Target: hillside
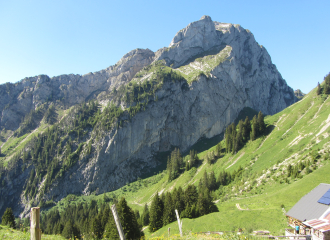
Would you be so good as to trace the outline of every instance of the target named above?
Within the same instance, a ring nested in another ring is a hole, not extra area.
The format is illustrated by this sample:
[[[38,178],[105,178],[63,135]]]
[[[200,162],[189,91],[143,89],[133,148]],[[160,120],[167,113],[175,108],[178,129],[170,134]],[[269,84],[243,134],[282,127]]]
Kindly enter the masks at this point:
[[[0,213],[4,212],[6,207],[12,207],[16,216],[26,216],[32,206],[59,201],[70,194],[90,196],[115,190],[129,183],[163,169],[166,164],[166,157],[175,147],[184,153],[203,140],[211,139],[220,135],[230,123],[234,121],[242,110],[248,108],[268,114],[275,114],[295,102],[294,92],[287,84],[272,62],[267,50],[255,40],[253,34],[239,25],[213,21],[209,16],[203,16],[199,21],[193,22],[176,34],[168,47],[160,49],[155,53],[148,49],[137,49],[128,53],[115,65],[100,71],[83,75],[63,75],[51,78],[44,75],[24,79],[14,84],[0,85],[1,134],[0,179],[1,186]]]
[[[282,235],[287,225],[285,214],[299,199],[321,183],[330,183],[328,173],[330,169],[328,136],[330,123],[329,119],[330,113],[329,109],[330,101],[327,94],[317,95],[315,88],[300,101],[276,114],[265,118],[268,134],[253,141],[249,141],[242,149],[235,154],[222,152],[220,158],[216,157],[211,164],[206,160],[206,156],[211,156],[217,149],[216,145],[205,151],[198,154],[201,163],[188,171],[183,171],[178,178],[168,182],[168,173],[164,171],[149,178],[140,179],[112,192],[98,195],[82,196],[70,196],[60,201],[53,209],[63,210],[70,204],[80,203],[95,200],[100,203],[106,201],[112,203],[115,198],[125,197],[129,205],[142,214],[145,203],[150,205],[156,193],[163,194],[181,186],[185,190],[190,183],[198,187],[199,181],[203,179],[204,171],[208,173],[214,172],[217,177],[221,171],[233,172],[243,167],[244,171],[239,179],[236,179],[226,186],[221,186],[211,194],[220,212],[212,213],[193,219],[183,218],[183,228],[185,234],[212,231],[237,231],[239,227],[245,232],[251,232],[257,230],[269,230],[274,235]],[[177,221],[165,226],[154,233],[149,233],[148,228],[144,231],[147,237],[167,236],[168,226],[173,234],[178,233]],[[184,161],[188,160],[190,156],[185,156]],[[220,145],[225,146],[223,140]],[[287,169],[291,166],[291,172]],[[207,142],[202,142],[203,146]]]

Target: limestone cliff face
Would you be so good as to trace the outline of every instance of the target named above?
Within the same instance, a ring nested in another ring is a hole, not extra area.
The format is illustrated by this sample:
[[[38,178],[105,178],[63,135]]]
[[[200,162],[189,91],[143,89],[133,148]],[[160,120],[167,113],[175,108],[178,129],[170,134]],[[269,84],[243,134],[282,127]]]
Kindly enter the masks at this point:
[[[43,195],[45,200],[51,199],[58,200],[70,193],[81,194],[99,193],[114,190],[133,180],[159,163],[155,157],[157,153],[167,151],[177,146],[182,152],[186,151],[202,137],[210,138],[223,132],[224,128],[233,121],[244,107],[249,107],[267,114],[274,114],[295,102],[293,91],[286,83],[277,70],[265,48],[258,44],[251,33],[238,25],[214,22],[207,15],[198,20],[176,34],[168,48],[163,48],[154,53],[149,50],[135,50],[127,54],[114,66],[96,73],[82,76],[74,75],[66,75],[53,78],[42,76],[26,79],[12,86],[13,90],[5,92],[6,85],[0,86],[1,96],[0,109],[2,113],[1,125],[7,128],[17,128],[18,122],[9,123],[13,116],[19,116],[21,108],[33,109],[45,100],[50,92],[55,100],[63,98],[67,107],[98,95],[98,99],[111,101],[110,89],[116,88],[131,81],[139,84],[156,76],[149,64],[165,63],[163,69],[168,68],[186,79],[175,81],[168,80],[163,82],[161,87],[154,94],[154,99],[149,99],[145,109],[141,111],[120,127],[101,132],[99,141],[93,143],[93,155],[82,155],[80,160],[51,185],[50,190]],[[18,212],[28,212],[29,206],[27,199],[20,197],[23,204],[16,207]],[[137,103],[126,103],[119,100],[115,103],[123,108]],[[22,196],[20,190],[12,194],[16,196]],[[19,182],[15,188],[22,189]],[[97,95],[104,90],[106,94]],[[8,101],[13,101],[5,108]],[[125,113],[121,118],[125,120]],[[139,71],[139,76],[134,76]]]
[[[243,29],[240,25],[236,25],[225,23],[213,22],[209,16],[203,16],[199,21],[191,23],[184,29],[179,31],[173,39],[167,50],[166,48],[159,50],[156,54],[156,60],[165,59],[168,65],[176,68],[183,65],[188,64],[197,56],[206,55],[217,51],[225,46],[230,46],[231,50],[230,57],[224,62],[212,70],[212,78],[222,81],[224,86],[228,84],[233,84],[239,94],[248,95],[245,99],[246,105],[259,111],[260,110],[267,114],[273,114],[285,108],[294,102],[293,90],[288,86],[277,70],[265,48],[256,42],[252,33],[248,30]],[[233,92],[228,92],[227,95],[233,94]]]

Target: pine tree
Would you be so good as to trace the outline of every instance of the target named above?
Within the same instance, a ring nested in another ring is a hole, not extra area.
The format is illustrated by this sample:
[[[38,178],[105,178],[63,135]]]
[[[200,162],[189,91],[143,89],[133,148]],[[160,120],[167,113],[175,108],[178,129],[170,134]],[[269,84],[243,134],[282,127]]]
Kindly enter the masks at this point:
[[[259,135],[263,135],[265,134],[266,126],[264,122],[264,116],[261,111],[259,111],[258,116],[258,125]]]
[[[252,129],[250,134],[250,138],[253,142],[258,136],[258,125],[257,118],[255,115],[252,120]]]
[[[202,189],[206,189],[205,188],[209,189],[209,180],[206,172],[205,170],[203,176],[202,180],[202,184],[201,185]],[[199,190],[201,190],[200,188]]]
[[[243,126],[243,133],[242,135],[245,142],[249,139],[251,130],[251,124],[249,119],[247,115],[247,117],[245,119]]]
[[[175,214],[174,203],[172,199],[171,193],[167,192],[165,196],[164,206],[163,219],[163,226],[165,226],[174,221],[175,221]]]
[[[101,211],[100,213],[102,214],[101,218],[101,222],[102,232],[104,232],[105,227],[107,223],[109,220],[110,216],[110,212],[111,212],[110,208],[108,204],[105,204],[105,205]]]
[[[162,217],[163,215],[163,204],[160,199],[157,192],[155,195],[151,204],[150,211],[150,217],[149,230],[150,232],[154,232],[161,228],[163,225]]]
[[[105,227],[105,231],[104,234],[107,239],[115,240],[119,239],[119,236],[115,221],[114,222],[114,218],[112,213],[111,211],[109,219]]]
[[[80,235],[79,231],[76,226],[75,227],[72,220],[68,220],[65,224],[64,228],[61,234],[63,236],[66,238],[70,238],[74,239],[76,237],[74,236],[78,236]],[[99,237],[98,239],[100,239]]]
[[[7,208],[4,213],[2,217],[2,225],[6,225],[10,227],[15,229],[16,227],[15,218],[13,212],[11,208]]]
[[[228,185],[230,183],[231,179],[231,178],[230,174],[224,171],[222,171],[221,173],[220,171],[217,181],[218,186],[222,185],[223,186]]]
[[[149,213],[148,205],[146,204],[145,204],[143,212],[141,217],[142,219],[141,221],[143,226],[145,226],[149,225],[149,216],[150,218]]]
[[[231,152],[234,153],[236,152],[235,146],[236,144],[236,135],[237,135],[235,123],[233,123],[229,126],[231,126],[231,130],[232,136],[231,140],[232,140],[231,148]]]
[[[291,164],[289,164],[287,168],[287,177],[290,177],[292,173],[293,169]]]
[[[324,85],[324,91],[323,89],[324,94],[329,94],[330,92],[330,86],[327,84]]]
[[[172,176],[172,170],[171,161],[170,157],[168,157],[167,162],[167,167],[168,181],[171,181],[173,177]]]
[[[208,179],[208,182],[210,191],[215,191],[217,187],[216,179],[214,173],[214,171],[212,171],[211,170],[210,175]]]
[[[197,189],[195,185],[188,185],[184,193],[184,199],[186,208],[189,207],[190,207],[197,203],[198,196]]]
[[[319,95],[321,94],[321,87],[318,81],[317,88],[317,93],[316,91],[317,95]]]
[[[226,128],[225,135],[226,151],[227,153],[231,152],[232,148],[231,145],[232,147],[232,134],[231,129],[232,129],[230,125]]]
[[[172,194],[173,204],[174,202],[174,208],[178,210],[179,214],[181,214],[182,210],[183,212],[185,208],[184,193],[181,186],[177,189],[175,188]]]
[[[133,211],[127,204],[127,202],[123,196],[119,201],[118,206],[118,213],[120,216],[121,223],[126,239],[138,239],[141,237],[141,233],[138,224],[137,220]]]
[[[219,158],[221,154],[221,142],[219,142],[216,146],[216,152],[217,158]]]

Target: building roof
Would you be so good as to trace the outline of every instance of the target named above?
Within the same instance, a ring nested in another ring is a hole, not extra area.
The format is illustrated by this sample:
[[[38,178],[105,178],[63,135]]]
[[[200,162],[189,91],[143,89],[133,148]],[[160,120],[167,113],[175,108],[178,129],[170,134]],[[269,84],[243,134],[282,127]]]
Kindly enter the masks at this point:
[[[302,223],[304,223],[304,225],[305,225],[313,228],[318,230],[322,232],[326,232],[330,230],[330,225],[329,220],[325,219],[320,219],[322,220],[316,219],[312,219],[314,220],[310,220]]]
[[[326,184],[322,183],[319,185],[310,192],[304,196],[288,211],[286,215],[292,217],[301,221],[303,221],[320,218],[329,208],[329,205],[318,203],[318,201],[330,188],[330,184]]]

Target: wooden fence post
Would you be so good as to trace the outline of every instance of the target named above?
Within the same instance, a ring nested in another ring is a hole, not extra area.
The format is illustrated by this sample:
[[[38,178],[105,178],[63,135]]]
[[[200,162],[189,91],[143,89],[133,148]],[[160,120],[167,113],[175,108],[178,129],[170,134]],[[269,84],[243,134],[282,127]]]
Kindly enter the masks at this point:
[[[179,210],[175,209],[176,214],[179,227],[180,233],[181,238],[182,236],[182,221],[180,221],[180,217],[179,216],[178,211]]]
[[[33,207],[35,208],[31,208],[30,219],[30,232],[31,240],[41,240],[40,220],[40,208],[38,207]]]
[[[170,239],[170,226],[168,229],[168,239]]]
[[[119,234],[121,240],[125,240],[125,237],[121,224],[116,208],[115,204],[114,203],[111,207],[112,212],[114,217]]]

